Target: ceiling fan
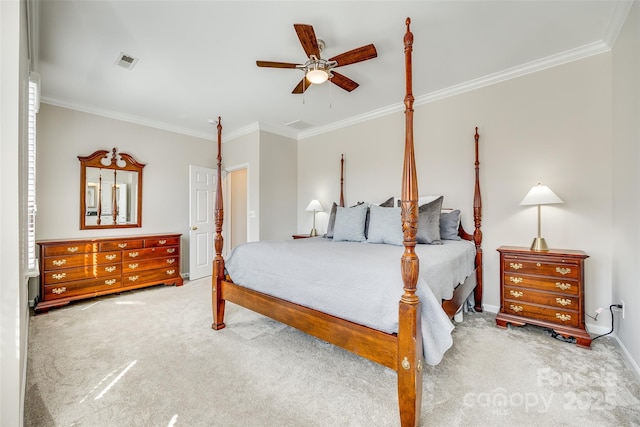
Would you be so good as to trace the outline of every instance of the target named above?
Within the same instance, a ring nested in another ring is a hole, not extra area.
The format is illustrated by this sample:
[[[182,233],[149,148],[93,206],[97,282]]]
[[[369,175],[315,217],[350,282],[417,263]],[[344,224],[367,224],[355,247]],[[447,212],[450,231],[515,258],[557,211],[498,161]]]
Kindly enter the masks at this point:
[[[357,88],[359,84],[345,76],[334,71],[335,68],[371,59],[377,57],[377,51],[373,44],[366,45],[343,53],[328,59],[321,58],[320,54],[325,46],[324,41],[316,38],[313,26],[304,24],[293,24],[296,32],[308,59],[302,64],[267,61],[256,61],[257,67],[282,68],[290,68],[304,71],[305,76],[292,91],[293,94],[301,94],[312,84],[320,84],[328,80],[345,90],[350,92]]]

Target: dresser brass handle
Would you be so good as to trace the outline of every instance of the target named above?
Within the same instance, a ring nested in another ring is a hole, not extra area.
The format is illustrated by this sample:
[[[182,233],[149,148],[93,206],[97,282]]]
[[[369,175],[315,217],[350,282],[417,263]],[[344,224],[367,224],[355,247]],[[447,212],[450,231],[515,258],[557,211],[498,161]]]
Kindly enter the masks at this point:
[[[517,284],[521,283],[523,280],[522,278],[518,277],[516,277],[510,276],[509,280],[514,283]]]
[[[165,261],[169,264],[171,264],[175,263],[175,259],[168,259]]]
[[[556,298],[556,302],[561,305],[566,306],[571,304],[571,300],[570,299]]]
[[[567,290],[571,288],[571,284],[569,283],[556,282],[555,286],[560,289],[563,290]]]
[[[167,254],[168,253],[170,254],[175,252],[175,248],[168,248],[167,250]]]
[[[166,244],[167,241],[165,240],[159,240],[159,244],[162,245]]]
[[[68,252],[73,253],[77,252],[80,249],[77,246],[75,247],[68,247],[67,250]]]
[[[58,274],[53,274],[52,277],[57,280],[60,280],[66,277],[66,273],[56,273]]]
[[[567,321],[571,320],[571,315],[566,314],[556,313],[556,318],[564,322]]]
[[[105,267],[105,271],[109,272],[110,273],[116,270],[118,268],[115,266],[108,266],[110,267]]]
[[[571,270],[570,268],[556,267],[556,272],[561,273],[559,274],[565,275],[571,272]]]
[[[117,258],[117,255],[113,254],[108,254],[110,255],[106,255],[105,258],[110,261],[111,261]]]
[[[510,267],[515,270],[518,270],[522,268],[522,264],[520,263],[510,263]]]
[[[173,269],[169,270],[167,270],[166,273],[168,275],[173,275],[175,272],[175,270]]]
[[[129,257],[134,258],[139,256],[139,253],[137,252],[131,252],[130,254],[129,252]]]
[[[65,264],[66,264],[67,260],[66,259],[62,259],[60,260],[53,260],[52,263],[56,266],[61,266]]]
[[[116,283],[116,279],[108,279],[107,281],[106,279],[104,283],[107,285],[112,285]]]
[[[510,290],[510,295],[511,295],[516,298],[518,298],[523,296],[523,292],[519,291]]]
[[[517,313],[523,311],[523,307],[518,305],[515,305],[511,304],[510,306],[511,310]]]
[[[409,370],[411,365],[410,364],[407,357],[404,357],[401,363],[402,368],[406,370]]]
[[[122,248],[126,248],[128,244],[126,243],[120,243],[119,242],[118,247]]]
[[[140,276],[130,276],[129,279],[129,281],[137,281],[139,277]]]
[[[62,287],[58,288],[54,288],[52,289],[52,293],[57,294],[59,294],[58,295],[63,293],[66,292],[66,287]]]
[[[130,269],[135,269],[140,265],[137,263],[133,263],[128,265]]]

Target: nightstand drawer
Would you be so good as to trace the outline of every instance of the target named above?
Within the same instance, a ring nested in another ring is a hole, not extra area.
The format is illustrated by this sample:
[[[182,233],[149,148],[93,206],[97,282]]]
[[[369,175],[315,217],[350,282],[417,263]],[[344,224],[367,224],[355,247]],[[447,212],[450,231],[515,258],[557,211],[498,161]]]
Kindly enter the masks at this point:
[[[574,311],[555,309],[548,307],[529,304],[525,304],[517,302],[505,301],[504,308],[505,312],[511,314],[528,318],[530,317],[545,320],[551,322],[573,327],[579,327],[580,325],[579,313]]]
[[[576,297],[566,295],[549,293],[545,292],[540,292],[524,288],[517,288],[508,286],[504,286],[504,299],[510,301],[539,304],[555,308],[574,310],[578,311],[580,306],[578,297]]]
[[[503,267],[505,272],[524,274],[531,274],[556,277],[577,279],[579,276],[579,267],[576,263],[550,262],[524,260],[519,257],[505,257]]]
[[[565,280],[561,278],[555,278],[531,276],[521,274],[505,273],[503,277],[503,282],[505,286],[514,285],[520,287],[524,287],[547,291],[557,292],[572,295],[578,295],[579,287],[579,282],[575,280]]]

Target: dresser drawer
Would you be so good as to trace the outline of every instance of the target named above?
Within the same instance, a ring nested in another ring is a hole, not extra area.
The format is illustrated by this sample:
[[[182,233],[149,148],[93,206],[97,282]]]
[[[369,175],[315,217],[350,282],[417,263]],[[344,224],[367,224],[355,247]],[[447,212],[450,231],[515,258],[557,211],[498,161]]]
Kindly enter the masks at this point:
[[[137,285],[137,283],[152,282],[160,282],[174,278],[179,276],[179,266],[173,267],[135,272],[131,272],[123,274],[123,285],[124,287]]]
[[[45,257],[64,255],[82,254],[83,253],[95,252],[98,250],[98,246],[96,243],[84,242],[70,242],[60,245],[54,245],[45,247],[43,252]]]
[[[526,318],[538,319],[573,327],[580,327],[580,320],[579,313],[575,311],[558,309],[550,307],[528,304],[512,301],[505,301],[503,306],[504,312]]]
[[[567,263],[560,260],[556,262],[548,262],[524,259],[517,257],[505,257],[503,264],[504,273],[505,272],[524,274],[531,274],[556,277],[569,278],[575,279],[579,278],[579,267],[575,262]]]
[[[142,249],[128,250],[123,251],[123,257],[122,257],[124,264],[132,261],[155,258],[162,257],[179,254],[179,247],[175,246],[169,247],[155,247]]]
[[[178,246],[180,243],[180,239],[177,235],[176,237],[169,237],[147,238],[145,239],[144,244],[145,247],[153,247],[174,246]]]
[[[96,252],[74,255],[50,257],[44,259],[44,267],[46,271],[60,269],[64,269],[74,267],[82,267],[97,264],[101,264],[116,263],[121,261],[121,251],[116,252]]]
[[[179,264],[179,257],[167,257],[165,258],[158,258],[142,260],[134,260],[123,263],[123,273],[126,273],[140,271],[170,267],[168,268],[174,267]]]
[[[80,295],[89,294],[101,291],[110,290],[121,287],[121,281],[120,276],[105,277],[99,280],[93,279],[95,278],[62,283],[57,285],[44,285],[44,296],[45,300],[65,298]]]
[[[514,286],[523,287],[547,291],[557,292],[569,295],[578,295],[579,289],[579,282],[575,280],[567,280],[563,278],[542,277],[519,274],[505,273],[503,277],[503,282],[504,286]]]
[[[540,292],[525,288],[517,288],[508,286],[504,286],[504,296],[505,301],[512,301],[537,304],[557,308],[572,310],[580,310],[579,298],[562,294],[556,294],[544,292]]]
[[[84,267],[79,267],[60,270],[54,270],[49,272],[45,272],[44,277],[44,285],[51,285],[84,279],[113,276],[121,274],[121,264],[107,264],[105,265],[91,265]]]
[[[100,251],[113,251],[129,249],[142,248],[144,240],[124,240],[122,241],[108,241],[100,243]]]

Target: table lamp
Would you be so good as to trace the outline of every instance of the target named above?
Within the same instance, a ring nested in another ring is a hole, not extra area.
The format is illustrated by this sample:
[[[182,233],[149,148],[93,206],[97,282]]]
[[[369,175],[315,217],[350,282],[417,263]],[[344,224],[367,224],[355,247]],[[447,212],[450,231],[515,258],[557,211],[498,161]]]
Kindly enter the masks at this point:
[[[316,212],[320,211],[321,212],[325,210],[318,200],[314,199],[309,204],[306,208],[305,210],[308,211],[312,211],[313,213],[313,227],[310,233],[310,237],[315,237],[319,234],[317,234],[316,225]]]
[[[541,237],[541,205],[546,204],[552,204],[563,203],[563,201],[548,187],[539,183],[532,188],[525,196],[519,205],[537,205],[538,222],[537,227],[537,237],[532,241],[531,250],[536,251],[549,251],[548,247],[544,238]]]

